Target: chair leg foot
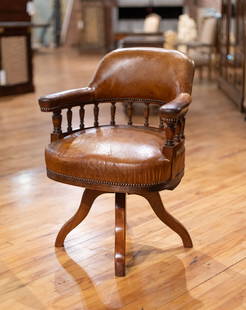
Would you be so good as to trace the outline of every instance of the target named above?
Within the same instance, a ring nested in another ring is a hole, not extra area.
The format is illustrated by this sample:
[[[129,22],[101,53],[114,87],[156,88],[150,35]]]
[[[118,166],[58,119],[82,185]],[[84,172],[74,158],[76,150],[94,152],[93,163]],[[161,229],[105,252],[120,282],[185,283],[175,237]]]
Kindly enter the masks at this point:
[[[74,228],[80,224],[87,215],[94,201],[99,195],[103,194],[103,192],[87,189],[85,189],[85,190],[82,197],[80,205],[77,211],[74,215],[74,216],[69,219],[62,227],[59,232],[56,239],[55,244],[56,247],[63,247],[64,245],[64,241],[69,232],[71,232]]]
[[[125,276],[125,258],[126,236],[126,194],[124,193],[116,193],[115,196],[115,275],[119,277]]]
[[[160,220],[179,235],[182,240],[183,244],[185,248],[192,248],[193,244],[190,236],[188,232],[184,226],[176,219],[170,214],[166,211],[162,202],[159,192],[151,192],[149,193],[148,193],[140,194],[147,199],[156,215],[158,216]]]

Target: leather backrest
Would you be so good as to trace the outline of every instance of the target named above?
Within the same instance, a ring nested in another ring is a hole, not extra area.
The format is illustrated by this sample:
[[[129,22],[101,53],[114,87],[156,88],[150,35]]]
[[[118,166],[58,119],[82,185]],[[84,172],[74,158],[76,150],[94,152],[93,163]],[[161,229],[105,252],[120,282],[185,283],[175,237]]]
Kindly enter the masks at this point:
[[[178,95],[183,92],[191,93],[194,70],[194,64],[189,58],[180,52],[171,50],[167,50],[159,48],[126,48],[122,49],[118,49],[106,55],[101,61],[93,79],[89,86],[95,89],[95,100],[126,99],[146,99],[160,101],[164,103],[171,101]]]

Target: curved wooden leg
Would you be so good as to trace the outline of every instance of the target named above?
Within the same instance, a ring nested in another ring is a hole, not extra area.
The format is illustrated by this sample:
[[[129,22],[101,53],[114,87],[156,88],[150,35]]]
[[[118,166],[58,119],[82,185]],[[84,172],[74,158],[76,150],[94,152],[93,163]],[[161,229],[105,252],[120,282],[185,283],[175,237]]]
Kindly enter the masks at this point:
[[[193,247],[192,241],[190,236],[188,232],[184,226],[176,219],[170,214],[166,211],[162,202],[159,192],[152,192],[148,193],[140,194],[147,199],[156,215],[160,218],[159,219],[174,231],[180,236],[183,242],[184,247],[189,248]]]
[[[55,242],[55,246],[58,247],[63,247],[64,245],[64,241],[69,232],[71,232],[76,226],[80,224],[87,215],[95,199],[100,195],[104,193],[104,192],[87,189],[86,188],[83,194],[79,208],[72,218],[71,218],[63,225],[58,234]]]
[[[125,199],[126,195],[125,193],[116,193],[115,200],[115,275],[120,277],[121,276],[125,276],[125,253],[126,233],[126,209],[125,207],[126,203]]]

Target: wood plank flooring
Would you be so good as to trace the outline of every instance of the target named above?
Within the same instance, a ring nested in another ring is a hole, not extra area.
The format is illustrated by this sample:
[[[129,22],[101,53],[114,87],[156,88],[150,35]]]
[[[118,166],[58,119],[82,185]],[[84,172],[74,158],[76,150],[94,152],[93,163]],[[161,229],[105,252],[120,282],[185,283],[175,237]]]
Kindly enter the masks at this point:
[[[86,220],[68,236],[64,249],[55,249],[54,242],[60,227],[76,210],[80,201],[82,189],[51,181],[45,175],[43,152],[51,130],[50,113],[40,113],[36,99],[41,95],[60,90],[86,86],[98,64],[99,56],[79,56],[76,52],[60,50],[56,52],[45,52],[35,55],[36,93],[0,99],[0,267],[0,309],[56,309],[111,310],[115,309],[134,310],[168,310],[185,309],[223,310],[246,309],[245,297],[246,291],[245,209],[246,201],[246,123],[234,105],[212,84],[195,84],[191,109],[187,118],[186,135],[186,172],[181,184],[173,191],[161,193],[166,208],[187,227],[193,239],[194,249],[184,249],[178,236],[160,222],[143,198],[135,195],[127,195],[127,274],[125,278],[115,278],[113,261],[114,233],[114,201],[112,193],[98,197]],[[101,115],[103,119],[108,117],[105,111]],[[125,117],[121,110],[121,119]]]

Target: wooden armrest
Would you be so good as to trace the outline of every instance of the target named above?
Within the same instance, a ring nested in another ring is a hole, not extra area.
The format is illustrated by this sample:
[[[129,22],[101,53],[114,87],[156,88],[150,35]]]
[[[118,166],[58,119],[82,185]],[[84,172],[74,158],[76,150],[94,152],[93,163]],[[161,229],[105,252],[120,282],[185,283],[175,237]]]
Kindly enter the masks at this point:
[[[175,99],[168,103],[160,107],[160,112],[161,116],[165,119],[176,119],[185,114],[188,110],[189,105],[191,102],[191,96],[187,93],[180,93]]]
[[[41,111],[48,112],[78,105],[85,103],[89,103],[94,101],[94,90],[93,88],[85,87],[87,88],[82,88],[69,90],[52,94],[39,98],[39,103]]]
[[[164,154],[169,158],[170,156],[169,149],[174,147],[179,144],[184,140],[185,114],[187,113],[189,105],[191,102],[191,96],[187,93],[180,93],[175,99],[168,103],[160,107],[160,114],[166,124],[165,133],[166,131],[166,141],[165,145],[163,149]]]

